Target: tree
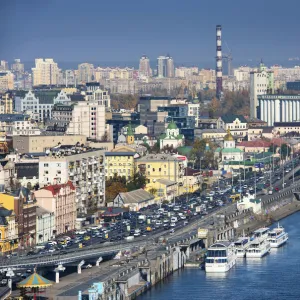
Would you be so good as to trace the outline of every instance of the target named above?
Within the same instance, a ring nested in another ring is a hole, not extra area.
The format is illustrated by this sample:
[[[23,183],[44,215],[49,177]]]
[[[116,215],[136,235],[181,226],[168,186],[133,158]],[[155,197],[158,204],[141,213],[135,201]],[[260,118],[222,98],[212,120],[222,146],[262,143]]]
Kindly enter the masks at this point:
[[[101,142],[109,142],[110,140],[109,136],[107,131],[105,131],[105,132],[102,136],[101,138]]]
[[[119,182],[113,181],[106,185],[106,187],[105,191],[106,197],[107,202],[110,202],[114,200],[118,194],[123,192],[127,192],[127,189],[125,185]]]
[[[289,156],[291,155],[291,148],[286,144],[282,144],[280,149],[280,153],[282,158],[285,159]]]
[[[269,148],[268,151],[274,153],[276,153],[278,146],[273,144],[274,143],[272,143]]]
[[[153,195],[154,197],[156,195],[157,191],[157,189],[152,187],[153,188],[149,189],[149,193]]]
[[[145,187],[146,183],[146,176],[139,172],[135,172],[137,173],[134,173],[133,177],[129,183],[127,183],[126,187],[128,190],[129,191],[140,189]]]

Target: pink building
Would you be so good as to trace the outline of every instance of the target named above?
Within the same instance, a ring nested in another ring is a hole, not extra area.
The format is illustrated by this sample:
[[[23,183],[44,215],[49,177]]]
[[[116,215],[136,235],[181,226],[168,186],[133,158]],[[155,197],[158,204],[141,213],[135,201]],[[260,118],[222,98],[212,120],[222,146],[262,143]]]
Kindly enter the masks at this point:
[[[46,186],[42,189],[38,190],[34,192],[37,201],[37,205],[51,212],[54,212],[56,225],[56,235],[64,233],[70,230],[75,229],[76,215],[75,189],[75,188],[71,181],[69,181],[65,184],[59,184]]]

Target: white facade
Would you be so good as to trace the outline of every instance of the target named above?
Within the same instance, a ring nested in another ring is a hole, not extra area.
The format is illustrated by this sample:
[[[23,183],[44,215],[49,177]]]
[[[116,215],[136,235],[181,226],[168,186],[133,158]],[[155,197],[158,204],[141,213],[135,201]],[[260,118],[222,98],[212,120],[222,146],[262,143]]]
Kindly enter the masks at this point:
[[[39,183],[41,187],[50,184],[61,183],[65,183],[69,180],[71,180],[76,189],[76,199],[77,209],[80,211],[85,212],[90,201],[97,202],[97,206],[104,206],[105,202],[105,185],[104,162],[104,152],[100,150],[89,151],[71,155],[62,156],[62,152],[61,154],[50,155],[46,157],[39,157]]]
[[[194,116],[195,118],[195,127],[198,127],[199,123],[200,115],[201,111],[200,113],[200,103],[194,103],[196,104],[190,103],[188,105],[188,116]]]
[[[165,134],[161,135],[160,140],[160,149],[164,148],[165,146],[170,147],[172,146],[175,149],[179,147],[184,145],[184,135],[180,134],[179,130],[176,125],[176,124],[172,122],[168,126]]]
[[[106,107],[104,108],[110,109],[111,105],[110,96],[108,92],[99,88],[96,89],[90,92],[87,92],[86,99],[88,101],[94,102],[98,104],[98,105],[102,105]]]
[[[256,71],[252,71],[250,74],[250,117],[253,118],[257,118],[257,109],[258,103],[257,96],[259,95],[263,95],[269,93],[273,93],[274,91],[274,73],[270,71],[267,71],[265,66],[261,63],[260,68]]]
[[[66,134],[77,134],[84,135],[92,139],[101,140],[106,131],[105,118],[105,105],[99,105],[97,101],[87,101],[83,102],[78,102],[73,108],[72,113],[72,117],[67,129]]]
[[[57,63],[55,63],[53,59],[47,59],[37,58],[39,59],[35,59],[35,68],[32,68],[33,76],[33,86],[44,85],[56,85],[57,83],[57,79],[59,71]]]
[[[300,120],[300,95],[264,95],[258,97],[258,111],[260,119],[268,123],[268,126],[273,126],[275,122],[292,122]]]
[[[140,75],[142,75],[146,77],[150,77],[151,75],[150,65],[150,61],[148,57],[144,55],[140,58],[139,67],[139,71]]]
[[[70,103],[71,100],[65,92],[61,90],[62,91],[52,92],[53,96],[47,97],[46,101],[42,94],[44,93],[41,91],[35,93],[34,91],[30,91],[26,94],[24,98],[16,97],[15,102],[15,108],[17,112],[29,112],[33,118],[42,123],[46,119],[51,119],[52,115],[52,108],[55,103],[61,103],[63,104]],[[39,97],[43,98],[43,100],[40,100]],[[48,91],[43,91],[46,93]]]
[[[54,212],[52,212],[48,211],[43,208],[37,207],[36,218],[36,244],[40,243],[44,243],[54,238],[54,234],[52,233],[56,230],[55,223],[55,216]]]

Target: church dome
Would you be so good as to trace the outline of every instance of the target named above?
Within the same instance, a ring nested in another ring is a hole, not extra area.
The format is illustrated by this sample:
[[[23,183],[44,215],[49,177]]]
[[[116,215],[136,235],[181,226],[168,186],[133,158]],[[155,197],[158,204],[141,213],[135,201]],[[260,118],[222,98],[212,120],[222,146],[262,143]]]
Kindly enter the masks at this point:
[[[174,129],[178,129],[177,125],[172,121],[171,124],[170,122],[167,128],[168,129],[172,129],[170,130]]]
[[[230,128],[229,130],[228,128],[227,133],[224,138],[224,141],[234,141],[234,139],[231,133],[230,132]]]

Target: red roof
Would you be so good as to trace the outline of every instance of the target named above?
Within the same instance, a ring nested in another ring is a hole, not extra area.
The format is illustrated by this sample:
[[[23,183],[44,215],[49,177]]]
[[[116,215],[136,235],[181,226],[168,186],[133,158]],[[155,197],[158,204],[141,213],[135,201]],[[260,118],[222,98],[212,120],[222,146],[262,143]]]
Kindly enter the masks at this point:
[[[269,147],[271,146],[271,142],[266,141],[262,140],[255,140],[253,141],[245,141],[241,142],[236,146],[249,147],[255,147],[253,148],[260,147]]]
[[[75,188],[72,182],[70,181],[68,181],[68,182],[64,184],[60,184],[45,186],[44,189],[51,191],[53,195],[54,195],[58,194],[61,188],[65,188],[65,187],[69,186],[71,190],[75,190]]]

